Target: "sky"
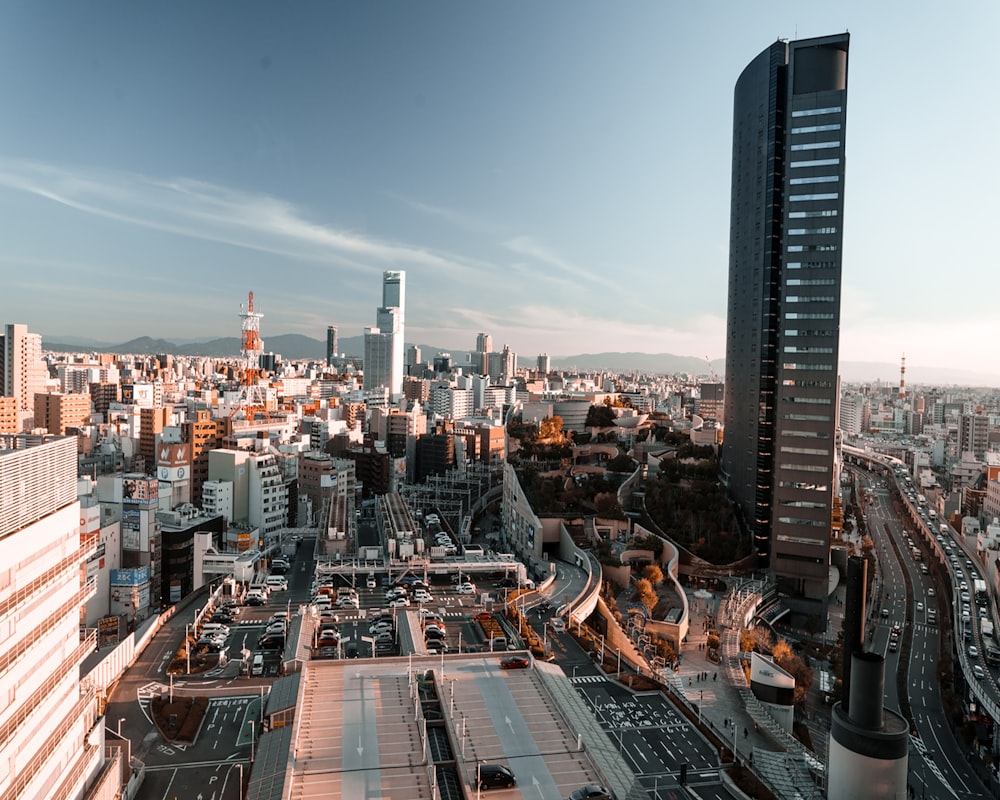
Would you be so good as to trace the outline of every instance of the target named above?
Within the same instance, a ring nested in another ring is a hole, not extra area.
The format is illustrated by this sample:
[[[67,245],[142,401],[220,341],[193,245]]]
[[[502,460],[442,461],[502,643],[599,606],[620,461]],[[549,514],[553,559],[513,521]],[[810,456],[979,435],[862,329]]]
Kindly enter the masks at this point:
[[[321,340],[332,323],[344,338],[375,324],[382,270],[407,271],[406,341],[470,350],[480,330],[525,356],[630,351],[725,357],[733,87],[744,66],[773,41],[850,31],[841,360],[897,363],[905,352],[909,373],[931,365],[1000,374],[993,346],[1000,338],[996,252],[982,241],[1000,218],[1000,194],[991,189],[1000,166],[994,32],[1000,25],[1000,4],[825,2],[403,2],[108,2],[0,2],[0,222],[0,322],[22,322],[54,342],[72,336],[117,343],[142,335],[181,341],[240,335],[240,306],[254,290],[265,348],[269,334],[301,333]]]

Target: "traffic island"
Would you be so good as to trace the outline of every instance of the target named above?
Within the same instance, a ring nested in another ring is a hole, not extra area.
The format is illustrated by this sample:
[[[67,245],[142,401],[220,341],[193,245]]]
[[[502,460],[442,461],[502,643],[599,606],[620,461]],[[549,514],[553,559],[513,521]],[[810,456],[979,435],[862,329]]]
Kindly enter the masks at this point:
[[[168,696],[162,695],[153,699],[151,705],[152,716],[157,728],[166,741],[175,744],[193,744],[199,731],[209,704],[209,698],[201,696],[195,697],[177,697],[171,702]]]

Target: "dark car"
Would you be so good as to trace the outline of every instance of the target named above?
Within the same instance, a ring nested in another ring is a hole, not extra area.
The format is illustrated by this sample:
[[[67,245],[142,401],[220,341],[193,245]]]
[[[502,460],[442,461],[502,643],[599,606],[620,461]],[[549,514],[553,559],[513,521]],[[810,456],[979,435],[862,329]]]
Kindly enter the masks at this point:
[[[285,645],[285,641],[284,637],[274,636],[263,636],[258,641],[258,647],[262,650],[283,650]]]
[[[235,621],[234,617],[226,613],[215,613],[209,620],[214,623],[218,623],[229,624]]]
[[[478,768],[478,788],[482,789],[505,788],[509,788],[516,785],[516,779],[510,769],[502,765],[486,764],[481,764]]]
[[[512,656],[502,660],[500,665],[502,669],[506,670],[515,669],[521,669],[528,668],[530,663],[526,657],[520,656]]]
[[[425,640],[435,640],[440,641],[446,638],[445,632],[435,628],[430,628],[424,631],[425,636]]]
[[[609,789],[601,786],[593,785],[588,785],[571,793],[568,800],[615,800]]]

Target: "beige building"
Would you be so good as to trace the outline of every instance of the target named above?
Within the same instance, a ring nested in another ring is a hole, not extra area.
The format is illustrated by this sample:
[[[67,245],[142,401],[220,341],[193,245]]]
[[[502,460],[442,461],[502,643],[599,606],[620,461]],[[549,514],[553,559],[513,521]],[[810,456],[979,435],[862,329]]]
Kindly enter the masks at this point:
[[[91,399],[89,394],[36,393],[34,397],[34,428],[46,428],[50,434],[65,435],[68,428],[85,426],[89,424],[91,412]]]

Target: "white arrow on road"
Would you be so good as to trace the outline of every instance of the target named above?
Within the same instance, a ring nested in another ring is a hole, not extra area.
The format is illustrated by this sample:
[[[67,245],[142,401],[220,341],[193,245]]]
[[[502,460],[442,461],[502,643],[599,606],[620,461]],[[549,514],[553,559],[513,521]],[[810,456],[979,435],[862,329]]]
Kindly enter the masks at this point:
[[[362,745],[362,738],[359,734],[358,741],[358,745],[357,749],[359,757],[362,755],[364,748]]]
[[[512,721],[510,717],[509,716],[504,718],[506,723],[510,729],[512,734],[514,733],[513,728]]]

